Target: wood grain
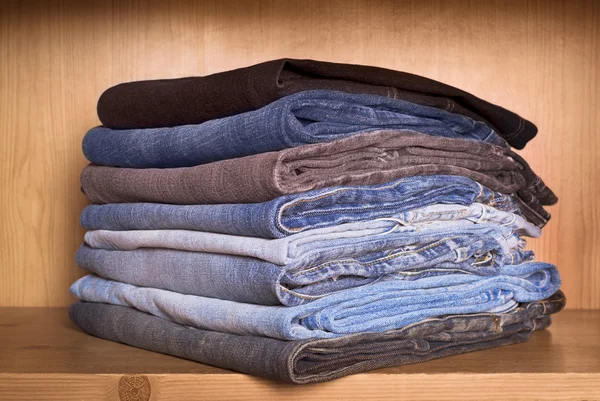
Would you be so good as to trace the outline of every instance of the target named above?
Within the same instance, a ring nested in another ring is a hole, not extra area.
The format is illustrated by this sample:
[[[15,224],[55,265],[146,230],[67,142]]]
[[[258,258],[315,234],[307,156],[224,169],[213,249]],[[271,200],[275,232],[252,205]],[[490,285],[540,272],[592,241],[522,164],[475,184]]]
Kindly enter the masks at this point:
[[[305,401],[309,392],[311,399],[326,400],[358,400],[454,401],[541,400],[600,400],[600,380],[596,374],[508,374],[456,374],[434,375],[425,374],[389,375],[358,375],[319,385],[298,386],[278,384],[249,376],[236,375],[228,376],[207,374],[202,376],[181,374],[163,375],[154,374],[146,376],[150,382],[150,401],[210,400],[215,401],[259,401],[283,399],[293,401]],[[139,401],[144,399],[129,398],[125,395],[119,396],[118,385],[121,375],[34,374],[28,375],[0,374],[0,398],[4,401],[93,401]]]
[[[528,343],[456,356],[414,365],[382,369],[316,385],[298,386],[283,384],[95,338],[80,331],[69,322],[66,308],[0,308],[0,400],[119,400],[119,382],[133,374],[149,378],[150,400],[184,400],[207,399],[224,400],[305,399],[308,391],[312,399],[334,400],[339,399],[472,400],[573,399],[600,399],[600,311],[564,311],[554,316],[554,322],[550,329],[535,333]]]
[[[530,242],[539,259],[557,264],[562,273],[569,308],[600,308],[600,169],[599,102],[600,2],[591,0],[425,1],[369,1],[365,0],[251,1],[215,0],[207,1],[53,1],[29,0],[0,2],[0,282],[0,306],[66,306],[72,299],[66,289],[81,273],[74,264],[74,253],[84,235],[77,218],[86,201],[79,189],[78,174],[86,163],[79,147],[85,131],[98,123],[94,107],[103,89],[122,81],[207,74],[285,56],[375,65],[417,73],[455,85],[512,110],[537,123],[541,133],[522,154],[561,198],[541,239]]]

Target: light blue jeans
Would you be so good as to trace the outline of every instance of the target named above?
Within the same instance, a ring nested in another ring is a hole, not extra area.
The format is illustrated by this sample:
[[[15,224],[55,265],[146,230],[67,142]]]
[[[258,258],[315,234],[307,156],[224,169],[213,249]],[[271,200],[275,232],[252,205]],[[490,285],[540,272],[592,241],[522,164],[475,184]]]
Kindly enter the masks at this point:
[[[255,305],[182,294],[159,289],[139,287],[105,279],[91,275],[83,277],[72,285],[71,292],[81,300],[128,306],[188,326],[241,335],[257,335],[289,340],[335,337],[347,334],[363,332],[382,332],[399,328],[429,318],[443,315],[488,312],[502,312],[512,309],[519,302],[530,302],[544,299],[556,292],[561,283],[557,269],[553,265],[542,263],[523,263],[525,264],[504,266],[498,276],[486,277],[460,273],[412,280],[391,279],[366,286],[339,292],[307,304],[292,307]]]
[[[261,238],[184,230],[145,230],[123,231],[93,230],[85,233],[85,241],[90,247],[111,250],[133,250],[143,248],[163,248],[199,252],[204,252],[253,257],[280,265],[299,263],[315,254],[328,258],[334,255],[349,255],[358,247],[363,247],[373,241],[381,241],[382,237],[391,240],[400,236],[409,236],[438,230],[449,237],[454,237],[464,229],[469,230],[473,224],[501,225],[504,234],[497,233],[496,237],[513,239],[508,245],[507,249],[515,247],[519,239],[510,232],[536,237],[541,234],[540,230],[516,214],[504,212],[477,203],[470,206],[452,205],[434,205],[406,212],[397,217],[383,218],[372,221],[352,223],[306,231],[283,238],[270,240]]]
[[[76,256],[78,265],[101,276],[133,284],[166,289],[179,292],[252,303],[295,305],[308,302],[345,289],[369,285],[390,275],[412,280],[425,276],[444,275],[457,272],[479,275],[496,275],[505,264],[516,264],[533,259],[533,252],[523,250],[525,243],[510,227],[493,224],[476,224],[467,220],[457,221],[444,221],[404,227],[397,220],[383,219],[369,222],[351,223],[334,227],[339,233],[313,234],[326,229],[313,230],[277,240],[253,239],[267,243],[261,247],[245,238],[228,238],[210,245],[219,252],[192,252],[144,247],[128,251],[94,249],[83,245]],[[237,253],[252,254],[261,258],[228,254],[224,251],[236,248]],[[355,226],[356,230],[348,230],[346,226]]]

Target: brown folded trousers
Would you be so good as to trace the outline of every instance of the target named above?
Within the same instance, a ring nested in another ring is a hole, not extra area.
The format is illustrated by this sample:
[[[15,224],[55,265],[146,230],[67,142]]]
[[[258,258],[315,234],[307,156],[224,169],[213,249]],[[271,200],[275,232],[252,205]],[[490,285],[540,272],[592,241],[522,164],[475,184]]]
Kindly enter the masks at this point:
[[[541,205],[553,204],[558,200],[521,157],[508,149],[476,141],[436,137],[411,131],[384,130],[365,133],[331,142],[308,145],[185,168],[143,169],[120,168],[91,165],[84,169],[81,176],[82,190],[94,203],[151,202],[178,204],[249,203],[267,201],[283,195],[332,186],[381,184],[401,177],[442,174],[466,176],[493,190],[508,194],[517,194],[523,204],[545,222],[533,222],[542,226],[549,217]]]

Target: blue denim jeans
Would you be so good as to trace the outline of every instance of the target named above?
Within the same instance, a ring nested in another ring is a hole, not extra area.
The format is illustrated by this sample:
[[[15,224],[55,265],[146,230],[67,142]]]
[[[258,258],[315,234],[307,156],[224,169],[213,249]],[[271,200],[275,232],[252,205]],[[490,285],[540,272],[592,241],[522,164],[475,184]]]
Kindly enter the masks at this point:
[[[499,211],[478,203],[469,206],[451,205],[434,205],[406,212],[404,216],[345,224],[306,231],[279,239],[271,239],[187,230],[143,230],[121,231],[98,230],[90,231],[85,234],[85,241],[90,247],[111,250],[133,250],[143,248],[163,248],[197,252],[205,252],[244,256],[249,256],[281,265],[300,263],[305,260],[313,260],[315,255],[323,259],[328,259],[335,255],[349,255],[355,249],[365,250],[372,242],[393,241],[399,237],[417,236],[433,232],[443,237],[455,237],[463,233],[469,235],[473,224],[486,224],[488,229],[482,232],[491,233],[495,237],[513,239],[513,244],[507,245],[508,250],[520,241],[517,236],[513,236],[513,232],[536,237],[540,235],[540,230],[516,214]],[[493,227],[501,224],[501,228]]]
[[[177,205],[153,203],[125,203],[98,205],[91,205],[85,208],[81,215],[81,224],[85,229],[126,230],[146,230],[179,229],[268,238],[279,238],[308,230],[353,222],[370,220],[382,217],[393,217],[410,210],[440,203],[463,205],[467,206],[479,202],[507,212],[518,213],[518,208],[510,196],[494,192],[474,181],[463,176],[433,175],[403,178],[382,185],[333,187],[280,197],[264,203],[200,205]]]
[[[428,276],[445,275],[457,272],[478,275],[496,275],[505,264],[516,264],[533,259],[533,252],[523,250],[525,243],[510,227],[491,224],[477,224],[467,221],[449,221],[406,227],[394,220],[384,219],[363,223],[352,223],[335,227],[340,232],[313,236],[313,230],[277,240],[254,239],[273,243],[261,247],[238,237],[237,249],[234,236],[212,245],[215,252],[188,252],[179,250],[142,248],[128,251],[96,249],[83,245],[77,253],[77,265],[101,276],[137,285],[168,289],[177,292],[266,305],[280,304],[291,305],[306,303],[349,288],[367,286],[390,277],[400,277],[406,281]],[[231,249],[254,256],[250,257],[231,254]],[[362,230],[347,230],[345,226],[360,226]]]
[[[557,269],[553,265],[542,263],[523,263],[525,264],[504,266],[499,275],[488,277],[466,274],[454,274],[411,280],[392,279],[367,286],[339,292],[307,304],[291,307],[254,305],[177,293],[159,289],[139,287],[105,279],[91,275],[83,277],[71,286],[71,292],[81,300],[128,306],[188,326],[228,333],[244,335],[256,335],[289,340],[336,337],[342,335],[363,332],[382,332],[395,329],[433,317],[454,314],[489,312],[501,313],[514,308],[518,302],[530,302],[544,299],[556,292],[561,282]]]
[[[537,302],[522,303],[509,312],[500,314],[484,313],[446,316],[427,319],[400,329],[379,333],[359,333],[336,338],[288,341],[259,336],[244,336],[192,328],[127,307],[93,302],[77,302],[71,305],[69,312],[72,321],[84,331],[98,337],[153,351],[172,355],[219,367],[299,384],[315,383],[380,368],[425,362],[432,359],[524,342],[529,339],[532,331],[545,329],[550,325],[551,315],[562,310],[566,302],[564,295],[559,289],[552,297]]]
[[[537,238],[541,235],[541,229],[528,222],[525,218],[518,214],[499,210],[493,207],[479,203],[474,203],[468,206],[452,204],[437,204],[410,210],[396,215],[391,218],[404,226],[413,226],[423,227],[427,225],[449,222],[469,221],[473,223],[477,223],[496,224],[504,227],[508,227],[514,232],[519,235]]]
[[[305,144],[327,142],[360,132],[382,129],[408,129],[432,135],[485,141],[494,144],[506,146],[506,142],[484,123],[474,121],[467,117],[439,109],[374,95],[351,94],[333,91],[307,91],[284,97],[258,110],[198,124],[162,128],[114,130],[103,127],[97,127],[90,130],[83,140],[83,151],[88,160],[96,164],[111,166],[143,168],[154,167],[158,168],[192,166],[227,159],[280,150]]]

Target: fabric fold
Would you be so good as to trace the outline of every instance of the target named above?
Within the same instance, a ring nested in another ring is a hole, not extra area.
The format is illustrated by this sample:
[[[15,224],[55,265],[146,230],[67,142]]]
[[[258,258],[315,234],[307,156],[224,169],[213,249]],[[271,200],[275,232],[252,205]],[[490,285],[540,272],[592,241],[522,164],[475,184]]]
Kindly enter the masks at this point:
[[[229,203],[251,203],[268,201],[284,195],[333,186],[382,184],[401,177],[444,174],[465,176],[495,191],[507,194],[516,194],[544,219],[534,224],[542,225],[551,217],[541,206],[556,203],[557,198],[518,155],[508,149],[473,141],[441,138],[408,131],[378,131],[357,135],[332,142],[308,145],[236,159],[225,160],[194,167],[166,169],[132,169],[90,165],[84,169],[81,176],[82,190],[94,203],[151,202],[178,204]]]
[[[487,216],[495,210],[512,213],[519,213],[519,208],[510,196],[492,191],[467,177],[442,175],[407,177],[380,185],[364,186],[347,186],[327,188],[283,196],[263,203],[196,205],[185,205],[150,203],[117,203],[87,206],[82,212],[80,222],[85,229],[122,231],[129,230],[160,230],[175,229],[201,231],[266,238],[280,238],[308,230],[379,218],[400,216],[407,211],[437,204],[453,205],[466,207],[478,203],[485,205],[482,216]]]
[[[291,307],[254,305],[190,295],[184,295],[164,290],[138,287],[123,283],[107,280],[91,275],[81,278],[71,286],[71,291],[79,300],[135,307],[139,310],[188,326],[240,335],[256,335],[288,340],[338,337],[343,335],[364,332],[382,332],[403,327],[431,317],[449,314],[460,314],[490,312],[503,312],[513,309],[518,302],[537,302],[554,294],[560,287],[560,277],[554,265],[533,262],[503,267],[499,275],[488,277],[482,277],[466,274],[454,274],[408,281],[397,279],[378,282],[368,286],[341,291],[306,304]]]
[[[483,141],[506,147],[506,142],[485,124],[457,114],[385,97],[365,95],[354,95],[341,92],[323,91],[308,91],[289,96],[274,102],[258,110],[197,125],[188,125],[148,129],[115,130],[104,127],[93,127],[83,139],[83,151],[89,161],[96,164],[119,167],[148,168],[189,167],[221,160],[280,150],[307,144],[326,142],[354,135],[361,132],[385,129],[408,129],[435,136]]]
[[[453,205],[436,205],[407,212],[402,215],[362,222],[350,223],[307,231],[277,239],[270,239],[186,230],[140,230],[120,231],[100,230],[88,231],[85,235],[85,241],[90,247],[112,250],[133,250],[143,248],[163,248],[197,252],[204,252],[253,257],[281,265],[300,262],[307,259],[313,260],[328,260],[333,255],[345,255],[352,254],[352,250],[358,250],[362,253],[368,252],[374,242],[387,241],[390,251],[399,246],[393,241],[413,237],[427,237],[440,239],[462,235],[471,235],[476,232],[483,233],[493,233],[491,237],[509,240],[513,238],[513,233],[536,237],[541,234],[540,230],[515,214],[498,211],[479,204],[475,204],[470,207],[457,207]],[[427,245],[417,239],[414,243]],[[519,239],[514,237],[514,244],[518,243]],[[509,249],[515,245],[509,245],[504,248]]]
[[[318,89],[377,95],[437,108],[469,117],[475,120],[484,122],[494,129],[514,147],[521,149],[536,135],[537,129],[535,125],[512,112],[452,86],[418,75],[376,67],[307,60],[281,59],[201,77],[140,81],[120,84],[107,89],[100,97],[97,108],[99,118],[105,126],[117,129],[163,127],[196,124],[261,108],[278,99],[302,91]]]
[[[442,225],[418,229],[397,226],[395,221],[380,220],[367,224],[355,223],[334,227],[339,232],[328,235],[315,235],[314,230],[277,240],[254,239],[220,235],[228,238],[211,244],[213,252],[187,252],[162,248],[152,249],[145,245],[138,249],[124,251],[120,250],[94,249],[84,245],[77,252],[76,261],[79,266],[103,277],[131,284],[164,289],[184,294],[198,295],[249,303],[295,305],[306,303],[343,290],[367,286],[390,277],[415,280],[421,277],[440,276],[456,273],[490,276],[498,274],[504,266],[533,260],[533,252],[523,250],[525,243],[510,227],[466,222],[446,222]],[[347,225],[365,226],[355,231],[346,229]],[[88,242],[96,246],[101,245],[88,238]],[[189,247],[191,242],[186,239],[182,243]],[[332,239],[335,234],[340,234],[340,238]],[[128,232],[113,232],[120,235]],[[361,238],[363,231],[368,234]]]
[[[551,314],[559,312],[565,305],[564,293],[559,291],[550,298],[536,302],[521,304],[509,313],[447,316],[429,319],[400,329],[381,333],[363,333],[328,339],[293,341],[285,341],[264,337],[244,336],[190,328],[126,307],[100,303],[78,302],[71,305],[69,312],[71,320],[85,332],[98,337],[153,351],[172,355],[219,367],[276,380],[298,384],[322,382],[379,368],[411,364],[458,354],[524,342],[528,340],[532,332],[549,327]]]

